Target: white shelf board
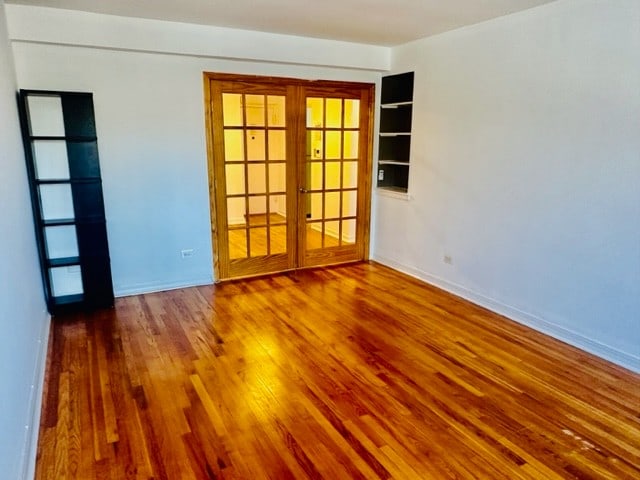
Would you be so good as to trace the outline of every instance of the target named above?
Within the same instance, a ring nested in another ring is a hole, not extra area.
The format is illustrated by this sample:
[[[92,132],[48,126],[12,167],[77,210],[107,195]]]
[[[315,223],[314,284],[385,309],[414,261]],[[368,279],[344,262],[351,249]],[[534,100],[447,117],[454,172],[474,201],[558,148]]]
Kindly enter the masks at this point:
[[[381,108],[384,109],[391,109],[398,108],[398,107],[411,105],[414,103],[411,101],[405,101],[405,102],[385,103],[381,104]]]
[[[400,165],[407,166],[407,167],[411,164],[408,162],[399,161],[389,160],[379,160],[378,163],[380,165]]]
[[[392,188],[386,187],[377,187],[375,191],[377,195],[392,198],[408,201],[412,199],[411,195],[407,192],[396,190]]]

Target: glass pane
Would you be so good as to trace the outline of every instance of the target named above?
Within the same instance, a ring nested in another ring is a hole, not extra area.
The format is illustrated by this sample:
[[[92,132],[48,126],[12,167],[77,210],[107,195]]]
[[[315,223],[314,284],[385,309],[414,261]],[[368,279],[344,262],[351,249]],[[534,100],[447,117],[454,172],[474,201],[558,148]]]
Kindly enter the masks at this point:
[[[355,131],[345,131],[343,134],[344,143],[343,141],[343,157],[346,159],[356,159],[360,156],[358,155],[359,145],[359,132]]]
[[[267,228],[253,228],[249,230],[250,232],[250,250],[251,248],[250,256],[253,257],[267,255]]]
[[[225,161],[244,161],[244,151],[243,130],[235,130],[225,129],[224,134]]]
[[[82,294],[83,292],[83,286],[80,266],[70,266],[66,267],[62,267],[50,268],[49,273],[54,297],[67,295]]]
[[[341,131],[326,131],[325,159],[341,159]]]
[[[228,164],[225,166],[226,174],[225,172],[226,182],[226,191],[227,195],[245,194],[245,168],[244,164]]]
[[[323,157],[323,131],[307,131],[307,156],[309,160],[321,160]]]
[[[357,191],[348,191],[342,193],[343,197],[342,212],[342,217],[347,217],[356,216],[357,210]]]
[[[250,194],[261,193],[266,193],[266,164],[248,164],[248,191]]]
[[[252,225],[262,225],[266,224],[266,196],[261,196],[257,197],[249,197],[249,223]]]
[[[247,238],[245,229],[241,229],[237,230],[228,230],[229,242],[229,255],[231,259],[247,258]]]
[[[323,98],[307,98],[307,127],[318,128],[323,128]]]
[[[286,122],[285,107],[285,96],[267,96],[268,108],[268,125],[272,127],[284,127]]]
[[[322,218],[322,199],[323,193],[313,193],[311,194],[307,194],[306,197],[309,197],[307,208],[307,219],[313,220]]]
[[[342,240],[343,244],[351,244],[355,243],[356,237],[356,222],[355,218],[350,220],[342,220]]]
[[[315,249],[322,248],[323,244],[323,233],[322,235],[323,222],[316,223],[311,223],[307,224],[306,233],[306,249],[311,250]]]
[[[340,189],[340,162],[325,162],[325,189]]]
[[[31,136],[64,136],[65,132],[61,98],[58,96],[38,96],[28,95],[27,101]]]
[[[358,166],[358,162],[343,162],[343,188],[357,188]]]
[[[67,153],[66,142],[62,141],[33,141],[33,150],[35,162],[36,175],[38,179],[67,179],[70,177]]]
[[[74,211],[71,187],[69,184],[63,184],[57,185],[40,185],[39,189],[42,208],[43,219],[47,220],[52,219],[65,219],[74,217]]]
[[[325,214],[324,218],[340,218],[340,200],[341,196],[340,192],[327,192],[325,198]]]
[[[231,226],[246,225],[246,204],[244,196],[239,198],[227,198],[227,215],[228,225]]]
[[[265,95],[245,95],[246,109],[246,126],[265,126]]]
[[[265,130],[248,130],[247,133],[247,159],[250,161],[262,161],[266,160],[265,149]]]
[[[223,126],[243,126],[242,101],[242,95],[240,94],[222,93],[223,111]]]
[[[272,193],[282,192],[286,192],[286,165],[283,163],[279,163],[275,164],[269,164],[269,191]]]
[[[280,223],[286,222],[286,195],[270,195],[269,198],[270,222],[273,223]]]
[[[287,247],[286,243],[287,237],[287,228],[286,224],[281,226],[272,226],[270,230],[271,254],[286,253],[287,251]]]
[[[286,160],[286,132],[283,130],[269,130],[268,135],[268,156],[270,161]]]
[[[328,98],[326,101],[326,128],[342,128],[342,99]]]
[[[47,254],[47,258],[61,258],[78,256],[78,246],[75,226],[69,226],[45,227],[45,238]]]
[[[325,229],[324,246],[328,247],[339,246],[339,233],[340,221],[330,221],[325,223]]]
[[[307,162],[307,172],[306,170],[307,180],[306,185],[309,190],[323,190],[323,162]]]
[[[344,128],[359,128],[359,116],[360,100],[346,99],[344,103],[345,112],[344,119]]]

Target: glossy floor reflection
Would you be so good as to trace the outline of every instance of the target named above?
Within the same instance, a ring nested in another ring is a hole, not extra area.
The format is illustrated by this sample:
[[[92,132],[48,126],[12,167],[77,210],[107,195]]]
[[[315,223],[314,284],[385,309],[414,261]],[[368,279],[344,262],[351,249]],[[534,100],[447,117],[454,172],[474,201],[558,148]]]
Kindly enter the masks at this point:
[[[166,479],[328,479],[619,479],[640,478],[640,402],[640,376],[380,265],[364,263],[116,299],[115,309],[54,318],[37,462],[37,479]]]

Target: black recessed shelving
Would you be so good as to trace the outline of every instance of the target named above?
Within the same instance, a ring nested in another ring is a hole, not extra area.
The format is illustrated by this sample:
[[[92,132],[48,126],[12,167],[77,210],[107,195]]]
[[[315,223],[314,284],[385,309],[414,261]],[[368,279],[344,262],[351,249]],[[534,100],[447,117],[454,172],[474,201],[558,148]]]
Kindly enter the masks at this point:
[[[378,188],[395,192],[406,193],[408,189],[413,103],[414,71],[383,77],[381,84],[381,100],[377,184]]]

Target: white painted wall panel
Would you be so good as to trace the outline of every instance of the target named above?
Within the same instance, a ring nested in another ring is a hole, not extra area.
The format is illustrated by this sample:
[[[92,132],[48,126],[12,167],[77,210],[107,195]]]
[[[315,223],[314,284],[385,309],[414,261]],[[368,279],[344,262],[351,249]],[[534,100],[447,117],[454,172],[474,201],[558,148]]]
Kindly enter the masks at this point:
[[[2,478],[13,479],[29,478],[29,468],[33,468],[35,457],[35,438],[31,435],[38,426],[41,385],[45,356],[49,318],[45,310],[42,283],[39,269],[24,156],[17,113],[16,82],[12,56],[7,36],[4,7],[4,1],[0,0],[0,166],[1,170],[0,205],[2,209],[0,216],[0,413],[0,470]]]
[[[90,13],[68,10],[17,5],[7,5],[7,11],[11,39],[66,45],[80,45],[132,51],[168,53],[172,54],[290,64],[329,66],[352,69],[362,69],[383,71],[389,68],[390,50],[384,47],[346,42],[191,24]]]
[[[585,348],[640,370],[640,3],[633,0],[565,0],[393,49],[393,71],[416,71],[410,186],[411,202],[380,196],[377,200],[374,256]],[[444,263],[444,255],[452,257],[452,265]]]
[[[379,73],[371,71],[197,58],[192,56],[156,54],[56,45],[47,45],[16,41],[13,45],[20,88],[84,91],[93,92],[113,278],[116,295],[122,295],[213,282],[207,163],[204,118],[203,71],[210,71],[371,82],[379,81]],[[194,256],[183,259],[180,254],[181,249],[194,249]]]

